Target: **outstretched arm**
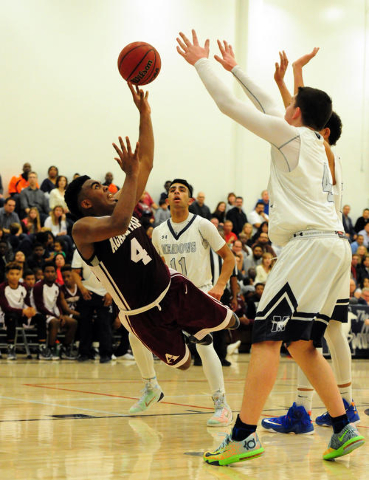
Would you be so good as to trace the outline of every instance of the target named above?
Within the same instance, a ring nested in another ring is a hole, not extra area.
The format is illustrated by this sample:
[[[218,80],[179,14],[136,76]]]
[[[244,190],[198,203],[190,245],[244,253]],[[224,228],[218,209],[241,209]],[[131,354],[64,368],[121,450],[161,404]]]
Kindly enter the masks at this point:
[[[286,53],[283,51],[279,53],[280,59],[280,63],[275,62],[275,68],[274,79],[278,87],[281,94],[284,105],[286,108],[291,104],[292,97],[285,83],[284,78],[288,65],[288,61]]]
[[[140,167],[139,162],[139,144],[137,143],[135,152],[132,152],[130,142],[128,137],[126,137],[127,148],[121,137],[119,137],[120,149],[115,143],[113,145],[118,155],[117,162],[126,175],[120,196],[113,211],[112,215],[100,217],[83,217],[74,224],[73,229],[73,237],[77,247],[84,258],[90,258],[94,252],[93,243],[101,241],[120,234],[124,234],[129,225],[136,201],[138,179]],[[103,190],[100,196],[106,195],[107,201],[114,201],[110,196],[108,191]],[[90,187],[94,189],[104,189],[101,184],[94,182]]]
[[[239,83],[248,97],[258,110],[269,115],[280,117],[284,115],[279,109],[272,98],[246,75],[239,66],[236,61],[232,46],[228,42],[219,40],[217,41],[221,56],[215,55],[214,57],[226,70],[231,72]]]
[[[264,114],[252,107],[248,104],[236,98],[217,76],[210,62],[207,58],[209,51],[207,40],[204,48],[199,46],[195,30],[193,33],[193,45],[183,33],[180,33],[181,38],[176,38],[180,46],[176,49],[186,61],[195,67],[201,79],[220,110],[225,114],[249,130],[272,144],[278,148],[290,142],[296,135],[296,129],[288,124],[284,119]]]
[[[303,67],[313,58],[315,57],[319,50],[319,48],[315,47],[312,52],[301,57],[292,64],[294,76],[294,94],[295,96],[298,92],[298,88],[304,86],[302,71]]]

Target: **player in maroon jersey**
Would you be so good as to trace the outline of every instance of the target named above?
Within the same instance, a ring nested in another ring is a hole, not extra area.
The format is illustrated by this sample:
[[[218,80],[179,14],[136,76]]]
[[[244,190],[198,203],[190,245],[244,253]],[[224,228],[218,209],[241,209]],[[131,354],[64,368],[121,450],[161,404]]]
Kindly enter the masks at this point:
[[[203,341],[211,331],[238,326],[238,319],[232,311],[213,298],[197,289],[189,280],[177,272],[169,270],[163,262],[137,219],[131,215],[143,192],[153,165],[154,141],[148,94],[129,84],[133,99],[140,113],[139,141],[133,153],[128,136],[125,143],[119,136],[119,146],[113,144],[118,155],[115,159],[126,175],[122,189],[115,195],[111,194],[106,186],[86,176],[79,177],[70,184],[64,196],[69,209],[79,219],[74,225],[72,234],[77,248],[94,273],[113,298],[120,311],[120,319],[127,329],[136,335],[147,347],[167,364],[185,370],[191,365],[191,356],[181,331],[185,331],[194,337],[197,342]]]

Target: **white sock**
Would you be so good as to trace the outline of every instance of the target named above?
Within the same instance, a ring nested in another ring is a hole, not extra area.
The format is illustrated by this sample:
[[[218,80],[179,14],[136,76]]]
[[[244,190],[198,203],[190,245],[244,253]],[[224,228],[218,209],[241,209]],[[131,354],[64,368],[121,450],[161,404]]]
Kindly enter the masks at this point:
[[[311,412],[312,408],[312,401],[314,393],[314,390],[306,376],[300,367],[298,367],[298,379],[297,394],[295,402],[297,406],[303,406],[307,412]]]
[[[351,404],[352,400],[352,388],[351,383],[349,386],[345,387],[338,387],[341,395],[343,399],[345,399],[349,406]]]
[[[203,369],[205,376],[208,381],[212,395],[216,392],[219,391],[224,394],[225,392],[223,372],[222,366],[219,358],[214,349],[213,344],[209,345],[202,345],[196,344],[196,347],[202,362]]]
[[[152,352],[147,349],[140,341],[135,335],[130,332],[129,335],[129,339],[132,351],[134,356],[141,375],[145,383],[149,381],[152,386],[157,386],[156,373],[154,367],[154,362]]]

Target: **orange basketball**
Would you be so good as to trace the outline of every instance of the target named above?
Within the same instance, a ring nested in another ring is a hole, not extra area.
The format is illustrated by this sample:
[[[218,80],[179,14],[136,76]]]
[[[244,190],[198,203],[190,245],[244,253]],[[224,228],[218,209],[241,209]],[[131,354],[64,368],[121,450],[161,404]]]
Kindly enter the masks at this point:
[[[126,46],[120,53],[118,60],[118,68],[121,75],[126,81],[130,81],[135,85],[145,85],[151,83],[156,78],[160,71],[161,65],[160,55],[154,47],[147,43],[143,42],[133,42]]]

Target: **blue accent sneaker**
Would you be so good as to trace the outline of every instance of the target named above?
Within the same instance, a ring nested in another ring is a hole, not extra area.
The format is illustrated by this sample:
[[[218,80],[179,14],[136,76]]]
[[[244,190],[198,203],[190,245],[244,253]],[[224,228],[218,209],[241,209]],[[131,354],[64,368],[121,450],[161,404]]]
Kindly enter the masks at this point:
[[[288,411],[286,415],[278,417],[268,418],[262,420],[262,425],[265,429],[280,433],[310,434],[314,434],[314,427],[311,420],[310,415],[303,406],[297,406],[295,401]]]
[[[348,402],[344,399],[343,400],[344,405],[349,422],[355,424],[359,422],[360,420],[356,406],[353,400],[349,406]],[[331,427],[332,423],[331,418],[328,412],[325,412],[325,413],[319,416],[315,419],[316,424],[320,426],[324,426]]]

